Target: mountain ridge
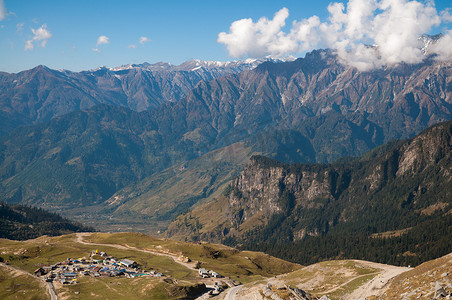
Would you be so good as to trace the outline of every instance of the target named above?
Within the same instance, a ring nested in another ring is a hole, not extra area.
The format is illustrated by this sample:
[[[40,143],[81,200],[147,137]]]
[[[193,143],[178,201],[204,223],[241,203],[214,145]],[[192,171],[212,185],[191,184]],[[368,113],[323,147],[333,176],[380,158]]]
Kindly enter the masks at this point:
[[[186,62],[178,66],[163,63],[130,65],[113,68],[101,67],[88,71],[74,72],[67,70],[53,70],[41,64],[32,69],[14,73],[0,72],[0,111],[4,119],[0,128],[0,133],[5,134],[20,125],[37,124],[65,114],[74,111],[88,108],[102,103],[123,106],[138,111],[151,109],[169,101],[177,101],[184,97],[188,91],[196,86],[200,81],[211,80],[225,75],[232,74],[256,67],[262,60],[241,61],[225,63],[207,62],[198,60]]]

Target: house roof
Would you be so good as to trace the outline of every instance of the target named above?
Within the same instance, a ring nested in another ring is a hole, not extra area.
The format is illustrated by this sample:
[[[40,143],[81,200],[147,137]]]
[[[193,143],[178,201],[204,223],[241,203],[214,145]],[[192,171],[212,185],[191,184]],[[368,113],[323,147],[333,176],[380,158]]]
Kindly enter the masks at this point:
[[[136,263],[136,262],[129,259],[124,259],[120,262],[121,264],[132,265]]]

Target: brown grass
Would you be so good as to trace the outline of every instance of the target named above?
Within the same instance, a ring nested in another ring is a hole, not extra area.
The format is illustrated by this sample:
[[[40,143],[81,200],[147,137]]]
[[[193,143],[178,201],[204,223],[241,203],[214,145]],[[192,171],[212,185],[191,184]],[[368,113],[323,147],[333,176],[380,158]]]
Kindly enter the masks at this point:
[[[394,278],[387,291],[384,293],[383,298],[388,299],[393,299],[400,298],[404,296],[408,299],[433,298],[436,284],[438,283],[446,287],[452,285],[452,253],[438,259],[426,262],[407,272],[401,274]]]

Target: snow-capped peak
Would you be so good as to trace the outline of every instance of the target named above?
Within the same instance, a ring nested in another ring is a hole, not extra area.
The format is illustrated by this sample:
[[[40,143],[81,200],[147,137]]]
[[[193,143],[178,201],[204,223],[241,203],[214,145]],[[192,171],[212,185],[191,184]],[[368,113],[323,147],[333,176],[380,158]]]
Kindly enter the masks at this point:
[[[431,54],[431,46],[436,43],[439,39],[443,37],[443,34],[439,33],[441,34],[431,35],[424,34],[417,39],[421,42],[421,49],[424,55],[428,55]]]
[[[117,72],[135,69],[151,71],[180,71],[199,72],[203,70],[210,71],[220,71],[228,73],[228,71],[232,72],[236,72],[253,69],[262,63],[267,61],[276,62],[286,62],[295,60],[295,57],[289,56],[291,57],[277,58],[273,58],[269,57],[257,59],[255,58],[248,58],[244,60],[226,61],[205,61],[197,59],[186,61],[178,65],[173,65],[169,63],[161,62],[151,64],[147,63],[139,64],[128,64],[115,67],[111,67],[101,66],[95,69],[89,70],[91,72],[100,71],[98,70],[106,69],[113,72]]]

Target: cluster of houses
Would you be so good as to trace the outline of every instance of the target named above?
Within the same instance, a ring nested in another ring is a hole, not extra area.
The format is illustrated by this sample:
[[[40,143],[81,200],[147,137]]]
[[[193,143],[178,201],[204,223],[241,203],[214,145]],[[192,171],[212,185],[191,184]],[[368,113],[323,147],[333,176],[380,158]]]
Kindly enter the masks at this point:
[[[205,268],[200,268],[198,271],[200,276],[203,278],[211,278],[209,277],[217,278],[221,278],[222,276],[218,273],[212,270],[207,271]]]
[[[50,266],[43,266],[34,271],[35,276],[45,276],[45,280],[48,282],[58,282],[62,284],[66,284],[77,283],[78,276],[87,276],[98,277],[102,276],[113,277],[123,276],[129,278],[145,276],[162,277],[164,274],[153,271],[144,272],[136,262],[129,259],[125,259],[119,260],[115,257],[109,256],[104,252],[100,252],[96,250],[91,253],[90,259],[74,259],[68,258],[65,262],[60,262]],[[94,259],[95,255],[103,259]]]

